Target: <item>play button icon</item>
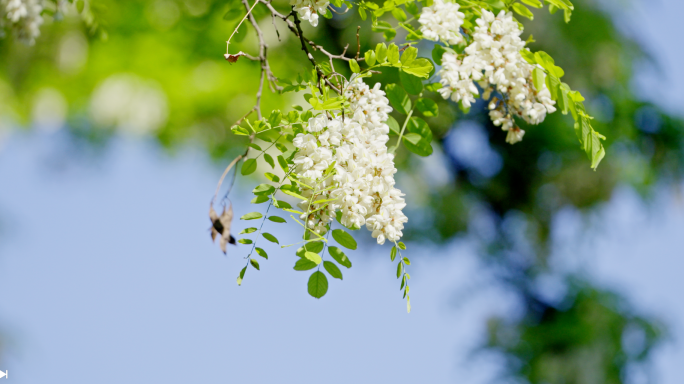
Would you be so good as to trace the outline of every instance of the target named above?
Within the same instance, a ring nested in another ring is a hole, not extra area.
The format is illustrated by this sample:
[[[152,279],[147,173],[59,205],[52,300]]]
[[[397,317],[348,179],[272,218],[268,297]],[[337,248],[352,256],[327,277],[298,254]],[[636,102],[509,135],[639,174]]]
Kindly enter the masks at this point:
[[[7,370],[4,372],[0,371],[0,378],[3,378],[3,376],[6,380],[8,377],[8,372]]]

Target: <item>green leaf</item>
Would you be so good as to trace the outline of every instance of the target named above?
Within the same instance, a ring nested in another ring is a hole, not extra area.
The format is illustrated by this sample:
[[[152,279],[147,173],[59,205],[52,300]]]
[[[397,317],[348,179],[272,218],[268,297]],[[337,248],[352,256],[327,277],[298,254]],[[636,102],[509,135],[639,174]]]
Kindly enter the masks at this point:
[[[407,133],[403,136],[403,140],[405,140],[415,145],[417,145],[422,139],[422,138],[419,134],[415,133]]]
[[[410,260],[406,257],[405,258],[404,256],[403,261],[406,265],[411,265]]]
[[[317,253],[305,251],[303,257],[313,262],[317,265],[321,263],[322,259],[320,255]]]
[[[335,240],[342,246],[349,249],[354,250],[357,248],[357,244],[353,237],[345,231],[341,229],[337,229],[332,231],[332,235]]]
[[[402,242],[398,242],[397,244],[399,248],[399,249],[403,250],[406,250],[407,249],[404,243]]]
[[[286,173],[290,172],[289,171],[289,166],[287,162],[283,157],[284,156],[280,155],[277,158],[277,160],[282,170]]]
[[[333,263],[329,261],[324,261],[323,264],[325,269],[333,278],[337,278],[343,281],[343,277],[341,272],[339,268]]]
[[[265,153],[264,154],[264,158],[267,163],[273,168],[274,168],[275,164],[273,159],[269,154]]]
[[[292,208],[292,206],[288,203],[284,201],[278,200],[274,198],[273,197],[274,205],[277,208],[283,209]]]
[[[390,129],[390,134],[394,134],[399,135],[401,130],[401,128],[396,120],[392,116],[388,116],[388,120],[386,122]]]
[[[306,243],[303,248],[307,251],[316,253],[320,253],[323,249],[325,244],[321,241],[312,241],[307,243]]]
[[[560,9],[567,9],[574,10],[572,3],[567,0],[547,0],[545,1],[549,3]]]
[[[399,75],[402,85],[406,91],[410,94],[417,95],[421,93],[423,89],[423,85],[421,79],[413,75],[400,71]]]
[[[377,43],[375,52],[376,58],[379,63],[384,63],[387,59],[388,48],[387,47],[385,43]]]
[[[425,121],[417,117],[412,117],[409,121],[406,128],[407,132],[403,141],[404,145],[412,152],[423,157],[431,155],[433,151],[431,145],[432,137],[432,133],[429,127]],[[408,133],[418,134],[422,138],[416,143],[411,141],[411,137]]]
[[[410,1],[405,4],[406,11],[407,11],[414,16],[419,14],[420,11],[419,10],[415,2],[416,1]]]
[[[266,195],[256,195],[251,201],[252,204],[260,204],[265,202],[269,200],[269,197]]]
[[[436,92],[444,86],[440,83],[430,83],[425,85],[425,89],[432,92]]]
[[[253,143],[249,143],[251,144],[248,144],[248,146],[255,149],[259,151],[262,151],[262,149],[257,145]]]
[[[521,56],[530,64],[536,64],[536,60],[534,54],[530,51],[527,49],[522,49],[520,52]]]
[[[376,55],[374,51],[373,50],[369,50],[364,54],[364,58],[366,62],[369,66],[374,66],[376,62]]]
[[[260,270],[259,264],[255,259],[251,259],[250,257],[250,263],[255,269]]]
[[[548,71],[549,74],[558,78],[563,78],[564,72],[561,67],[556,66],[553,58],[545,52],[541,51],[537,51],[539,52],[534,53],[535,61]]]
[[[255,246],[255,250],[258,255],[266,259],[268,259],[268,255],[267,254],[262,248],[256,247]]]
[[[270,173],[266,172],[264,175],[268,180],[272,182],[276,182],[276,183],[280,181],[280,179],[277,175]]]
[[[308,283],[308,293],[312,296],[318,299],[322,297],[327,293],[328,287],[328,282],[327,278],[323,272],[317,271],[310,276]]]
[[[393,108],[397,111],[403,114],[408,114],[412,107],[411,101],[408,95],[403,88],[396,84],[389,84],[385,86],[385,90],[388,98]]]
[[[398,47],[396,44],[392,44],[388,47],[387,54],[387,58],[390,64],[395,65],[399,64],[399,54]]]
[[[273,110],[270,115],[268,119],[268,123],[273,127],[279,126],[281,122],[283,116],[280,110]]]
[[[299,271],[303,271],[310,270],[316,267],[318,264],[308,259],[304,258],[300,258],[295,264],[294,266],[294,270]]]
[[[246,228],[242,230],[239,234],[247,234],[252,233],[258,230],[256,229],[258,228],[252,227],[248,228]]]
[[[440,44],[436,44],[433,48],[432,53],[432,57],[434,62],[438,65],[442,65],[442,59],[443,55],[446,51],[444,47]]]
[[[400,278],[402,270],[403,270],[403,264],[400,262],[399,261],[397,268],[397,278]]]
[[[524,5],[519,3],[515,3],[512,7],[514,11],[520,15],[532,20],[534,19],[534,16],[530,10]]]
[[[240,239],[239,238],[238,243],[245,244],[251,244],[254,242],[250,239],[246,239],[242,238],[244,239]]]
[[[533,71],[533,83],[536,90],[539,91],[543,89],[543,85],[545,84],[545,74],[543,70],[538,67],[535,67]]]
[[[232,132],[237,135],[249,136],[250,134],[250,133],[246,128],[239,126],[236,125],[236,126],[231,127]]]
[[[405,72],[417,76],[421,78],[427,79],[432,71],[433,71],[434,67],[431,62],[427,59],[422,57],[416,59],[408,66],[400,68]]]
[[[272,193],[275,191],[275,187],[269,184],[261,184],[259,185],[253,189],[252,193],[256,195],[267,195]]]
[[[421,112],[424,116],[429,117],[436,117],[439,115],[439,111],[438,106],[433,100],[425,98],[419,98],[416,102],[416,109]]]
[[[269,233],[264,232],[263,234],[262,232],[262,236],[269,241],[274,243],[279,244],[277,238]]]
[[[395,8],[392,10],[392,14],[398,21],[403,22],[407,20],[407,17],[404,11],[400,8]]]
[[[535,8],[542,8],[542,3],[538,0],[520,0],[525,4],[531,6]]]
[[[280,143],[276,143],[275,145],[278,150],[282,153],[287,152],[287,147],[284,145]]]
[[[408,66],[412,63],[413,63],[417,56],[418,51],[415,47],[409,46],[409,47],[405,49],[401,57],[401,62],[403,66]]]
[[[559,79],[554,76],[550,75],[546,77],[545,81],[546,85],[550,92],[552,100],[557,101],[559,97],[560,89],[560,85],[561,83]],[[536,89],[536,84],[535,83],[535,87]],[[538,88],[537,88],[538,91],[540,89]]]
[[[243,220],[253,220],[258,219],[263,217],[261,213],[257,212],[252,212],[242,216],[240,219]]]
[[[293,197],[297,198],[301,200],[308,200],[308,198],[307,198],[289,190],[281,189],[281,193],[282,192]]]
[[[350,68],[353,73],[358,73],[360,72],[360,68],[356,60],[355,59],[351,59],[349,62]]]
[[[393,246],[390,253],[391,261],[394,261],[396,257],[397,253],[397,249],[396,246]]]
[[[558,98],[557,103],[558,101],[558,107],[564,115],[568,113],[570,102],[569,95],[570,89],[568,85],[563,83],[558,87],[559,93]]]
[[[241,174],[244,175],[248,175],[253,173],[257,168],[257,163],[256,159],[250,158],[252,159],[247,159],[243,164],[241,170]]]
[[[336,247],[332,246],[330,246],[329,248],[328,246],[328,251],[331,257],[338,263],[343,266],[347,268],[351,268],[352,267],[352,263],[351,262],[343,251]]]
[[[299,112],[298,112],[294,110],[292,111],[290,111],[287,116],[287,119],[289,123],[294,123],[298,121],[299,121]]]
[[[386,22],[381,21],[377,23],[381,23],[386,24],[386,28],[382,28],[372,27],[373,32],[378,32],[382,31],[384,39],[387,41],[391,41],[396,35],[396,31],[390,24]]]
[[[237,284],[240,286],[243,280],[247,267],[245,266],[240,272],[240,273],[237,279]]]
[[[286,219],[283,218],[278,216],[269,216],[268,219],[269,220],[276,223],[286,223]]]
[[[233,3],[228,11],[224,14],[223,19],[223,20],[228,21],[232,21],[242,16],[245,11],[242,5],[238,2],[233,2]],[[84,2],[80,0],[78,0],[82,3]],[[80,10],[79,13],[81,12]]]

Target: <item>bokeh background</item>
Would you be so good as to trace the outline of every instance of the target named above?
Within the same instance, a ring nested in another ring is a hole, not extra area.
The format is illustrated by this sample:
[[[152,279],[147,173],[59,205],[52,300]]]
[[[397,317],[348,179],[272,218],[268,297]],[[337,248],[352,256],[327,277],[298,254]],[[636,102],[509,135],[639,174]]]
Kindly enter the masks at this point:
[[[58,23],[47,17],[35,46],[27,46],[8,36],[0,41],[0,366],[15,383],[150,383],[392,382],[397,383],[682,383],[684,354],[684,203],[682,176],[684,156],[682,45],[684,3],[678,0],[578,0],[570,25],[540,9],[523,36],[535,36],[530,48],[549,52],[566,71],[566,81],[585,95],[596,129],[608,137],[606,158],[595,173],[576,142],[570,118],[556,113],[539,126],[529,128],[522,144],[506,145],[503,132],[489,124],[481,104],[467,115],[440,99],[440,118],[427,119],[435,135],[435,154],[423,159],[398,151],[399,186],[407,195],[407,251],[412,260],[412,313],[407,315],[387,249],[360,232],[360,249],[349,255],[354,264],[320,301],[306,294],[307,274],[291,270],[296,256],[286,249],[266,248],[270,256],[258,272],[250,269],[241,288],[234,283],[247,251],[241,245],[224,256],[209,239],[207,205],[223,168],[245,146],[245,139],[230,134],[229,126],[252,107],[259,65],[244,60],[232,65],[223,60],[226,40],[238,20],[224,18],[229,2],[206,0],[86,1],[85,21],[69,6]],[[280,41],[264,12],[257,14],[269,45],[275,75],[290,78],[307,65],[294,38],[279,23]],[[356,25],[362,25],[362,49],[380,41],[352,12],[305,30],[306,35],[334,51],[355,40]],[[250,191],[257,179],[238,179],[231,196],[237,217],[252,210]],[[301,96],[265,93],[265,108],[286,108],[302,102]],[[293,225],[272,224],[271,231],[295,240],[299,232]],[[251,31],[232,49],[253,52],[257,40]],[[419,46],[427,57],[431,46]]]

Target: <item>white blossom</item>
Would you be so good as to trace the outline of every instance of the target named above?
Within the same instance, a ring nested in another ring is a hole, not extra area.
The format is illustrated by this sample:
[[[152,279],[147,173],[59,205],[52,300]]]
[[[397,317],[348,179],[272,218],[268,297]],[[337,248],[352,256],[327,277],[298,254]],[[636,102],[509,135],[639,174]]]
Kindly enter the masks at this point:
[[[0,0],[0,28],[6,26],[10,28],[19,40],[29,45],[33,45],[36,39],[40,34],[40,27],[43,23],[43,19],[41,15],[43,8],[42,3],[38,0]]]
[[[319,14],[324,14],[327,12],[327,8],[329,4],[329,0],[290,0],[290,4],[298,14],[300,18],[306,20],[310,22],[312,26],[316,27],[318,24]]]
[[[463,25],[465,14],[459,11],[459,5],[448,0],[434,0],[433,4],[428,7],[424,7],[419,18],[419,22],[421,25],[420,29],[424,37],[429,40],[438,41],[440,40],[446,43],[453,45],[459,44],[464,39],[459,32],[459,28]]]
[[[484,90],[483,98],[488,99],[494,90],[502,96],[502,100],[494,99],[489,105],[491,121],[497,126],[501,126],[503,131],[509,131],[506,142],[513,143],[521,141],[524,131],[518,129],[513,133],[509,133],[515,126],[514,116],[518,116],[531,124],[540,124],[545,118],[547,113],[553,113],[556,109],[547,86],[543,83],[540,89],[536,89],[533,84],[532,76],[535,66],[524,60],[520,52],[526,45],[520,38],[522,31],[511,13],[501,11],[496,17],[492,12],[482,9],[480,18],[476,20],[476,26],[472,34],[473,42],[465,48],[463,55],[445,51],[442,58],[442,68],[439,73],[442,87],[439,91],[443,98],[462,103],[465,108],[470,107],[479,93],[476,83]],[[430,24],[429,20],[423,21],[422,15],[420,21],[427,28]],[[458,32],[454,27],[453,32]]]
[[[406,206],[403,195],[395,186],[394,175],[397,171],[394,165],[394,155],[387,152],[389,127],[385,123],[392,109],[379,84],[370,89],[361,79],[355,79],[348,85],[344,94],[350,102],[350,107],[343,118],[341,114],[330,119],[324,114],[309,119],[306,129],[307,133],[299,133],[292,142],[299,150],[294,159],[296,174],[304,184],[315,187],[317,191],[334,187],[324,192],[316,192],[312,189],[302,187],[302,195],[309,199],[300,203],[300,208],[306,212],[315,212],[301,216],[308,227],[324,234],[327,225],[333,219],[335,210],[341,210],[341,223],[347,227],[358,228],[365,225],[380,245],[387,240],[394,242],[401,238],[404,224],[408,220],[401,210]],[[335,176],[325,178],[325,171],[334,163]],[[312,204],[320,200],[333,200],[325,203]]]

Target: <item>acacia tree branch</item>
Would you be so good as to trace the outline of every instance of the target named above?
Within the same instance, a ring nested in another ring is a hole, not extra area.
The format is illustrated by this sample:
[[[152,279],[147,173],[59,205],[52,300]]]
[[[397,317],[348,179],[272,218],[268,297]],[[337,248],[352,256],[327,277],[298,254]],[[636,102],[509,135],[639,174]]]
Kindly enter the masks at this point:
[[[257,119],[262,119],[261,102],[265,80],[268,81],[270,89],[274,92],[284,89],[277,84],[278,79],[272,72],[267,56],[268,46],[265,41],[263,34],[252,12],[257,3],[262,3],[271,11],[272,23],[276,31],[277,36],[280,42],[280,35],[275,22],[276,18],[283,20],[293,34],[299,38],[302,49],[316,71],[318,79],[318,88],[322,91],[322,81],[338,93],[342,93],[342,84],[334,85],[329,79],[343,76],[334,70],[334,60],[342,60],[348,62],[353,59],[345,56],[349,46],[348,43],[341,54],[335,55],[326,50],[323,46],[317,44],[313,41],[305,38],[301,26],[301,21],[293,9],[287,16],[277,11],[271,4],[270,0],[257,0],[251,7],[247,0],[241,0],[247,12],[241,23],[247,18],[255,30],[259,41],[259,56],[253,56],[243,52],[239,54],[250,60],[260,62],[261,71],[258,89],[256,95],[256,101],[254,107],[238,120],[234,125],[239,125],[250,115],[256,111]],[[320,52],[328,57],[332,73],[330,78],[325,75],[312,54],[309,50],[308,45],[314,51]],[[212,205],[228,172],[248,155],[250,149],[248,145],[245,152],[237,157],[228,165],[219,181],[212,203]],[[364,58],[359,58],[360,46],[359,33],[360,25],[357,29],[357,48],[356,60],[360,62]],[[253,143],[257,134],[253,132],[250,136],[249,143]],[[227,46],[237,30],[237,28],[228,40]],[[225,56],[228,60],[228,52]]]
[[[270,1],[264,0],[259,1],[269,9],[273,18],[278,18],[284,21],[293,34],[299,38],[301,46],[307,57],[316,70],[319,81],[319,90],[321,87],[321,80],[337,92],[341,93],[341,86],[333,84],[329,79],[341,75],[334,70],[333,60],[337,59],[347,61],[353,60],[345,56],[348,48],[348,44],[340,55],[335,55],[329,52],[322,46],[305,37],[301,28],[301,22],[295,10],[286,15],[279,12],[271,5]],[[317,51],[323,53],[328,59],[331,65],[331,69],[333,73],[329,76],[324,74],[306,45],[309,45],[313,51]],[[357,61],[364,60],[362,58]]]

